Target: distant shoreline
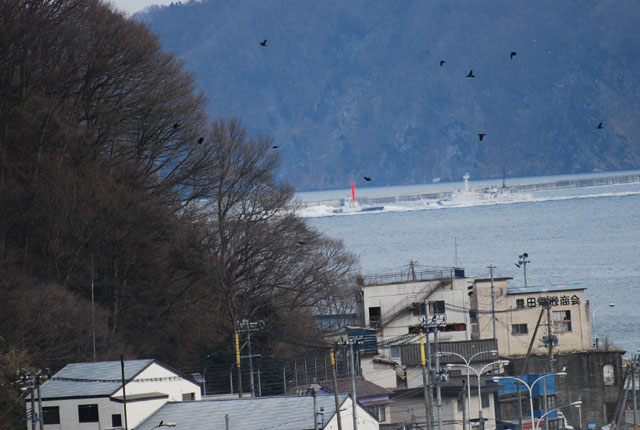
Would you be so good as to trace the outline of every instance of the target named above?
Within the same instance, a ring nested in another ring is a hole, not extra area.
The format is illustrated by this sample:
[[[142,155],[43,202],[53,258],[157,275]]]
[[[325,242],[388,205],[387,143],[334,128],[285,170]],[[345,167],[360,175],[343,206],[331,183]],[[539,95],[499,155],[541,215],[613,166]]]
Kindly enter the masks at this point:
[[[597,176],[585,178],[561,179],[508,186],[504,187],[511,192],[529,192],[583,187],[640,183],[640,173],[613,174],[608,176]],[[383,195],[358,197],[358,202],[365,205],[372,205],[389,204],[422,200],[445,200],[451,197],[453,190],[446,191],[407,193],[401,193],[390,195]],[[304,208],[316,206],[340,206],[344,205],[346,199],[327,199],[323,200],[315,200],[309,201],[297,200],[297,204]],[[471,187],[475,190],[480,190],[486,187]]]

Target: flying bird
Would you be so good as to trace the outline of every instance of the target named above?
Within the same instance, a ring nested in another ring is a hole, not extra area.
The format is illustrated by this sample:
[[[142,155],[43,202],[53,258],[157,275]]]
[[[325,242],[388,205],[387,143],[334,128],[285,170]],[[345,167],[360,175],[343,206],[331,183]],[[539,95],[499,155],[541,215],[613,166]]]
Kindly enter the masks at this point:
[[[600,122],[597,127],[597,129],[603,129],[603,124],[604,123]]]
[[[479,133],[478,136],[479,136],[479,140],[482,141],[484,137],[485,135],[486,137],[486,133]]]
[[[442,65],[446,63],[447,62],[443,60],[440,61],[440,66],[444,66]]]
[[[267,46],[267,40],[265,39],[264,41],[260,42],[260,45],[264,47]]]
[[[198,144],[202,144],[204,140],[203,136],[202,138],[201,136],[198,140]]]
[[[273,148],[271,149],[275,149],[279,148],[279,145],[275,145],[271,147]]]
[[[473,78],[476,76],[473,74],[473,70],[470,70],[468,74],[465,76],[468,78]]]
[[[513,50],[510,54],[510,60],[512,60],[515,55],[516,57],[517,53],[514,51]]]
[[[365,181],[367,181],[367,182],[371,181],[371,177],[364,176]]]

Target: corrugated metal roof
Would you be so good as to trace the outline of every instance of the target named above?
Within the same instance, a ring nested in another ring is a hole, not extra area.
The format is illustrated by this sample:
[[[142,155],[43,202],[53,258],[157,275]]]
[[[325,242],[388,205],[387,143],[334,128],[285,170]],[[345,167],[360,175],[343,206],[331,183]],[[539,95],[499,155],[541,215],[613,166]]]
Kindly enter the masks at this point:
[[[46,381],[41,388],[43,398],[83,397],[90,396],[102,396],[111,395],[121,387],[121,361],[111,361],[109,362],[79,363],[72,363],[67,365],[53,376],[52,380]],[[131,360],[125,361],[125,379],[129,380],[134,377],[153,362],[152,358],[142,360]],[[60,381],[54,378],[61,378]]]
[[[175,424],[174,430],[202,430],[221,429],[225,428],[225,415],[229,416],[231,428],[247,430],[258,429],[289,430],[314,429],[313,419],[314,413],[313,400],[312,396],[298,397],[277,397],[251,398],[228,400],[203,400],[199,401],[167,403],[142,423],[135,430],[150,430],[161,422]],[[335,412],[335,396],[317,395],[318,410],[324,408],[324,421],[325,425],[333,416]],[[339,403],[343,403],[347,396],[339,395]]]
[[[541,286],[513,287],[507,287],[507,294],[524,294],[544,292],[568,291],[575,290],[583,290],[587,288],[583,284],[579,284],[564,284]]]

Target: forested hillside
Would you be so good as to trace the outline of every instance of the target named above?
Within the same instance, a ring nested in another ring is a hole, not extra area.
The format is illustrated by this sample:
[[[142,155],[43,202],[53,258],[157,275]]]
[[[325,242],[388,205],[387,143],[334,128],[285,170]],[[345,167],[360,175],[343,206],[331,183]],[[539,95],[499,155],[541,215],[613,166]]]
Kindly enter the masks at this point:
[[[211,98],[206,110],[216,116],[236,115],[244,118],[252,131],[274,137],[283,157],[279,176],[300,189],[343,187],[368,175],[373,179],[368,185],[428,183],[435,178],[459,181],[467,170],[476,179],[503,176],[521,176],[640,168],[640,84],[637,72],[640,68],[638,28],[640,3],[632,0],[572,0],[454,1],[285,0],[263,1],[202,0],[152,8],[136,16],[159,34],[162,45],[185,60],[187,68],[195,72],[197,85]],[[475,78],[466,77],[471,69]]]
[[[288,209],[294,190],[276,178],[280,157],[270,137],[249,135],[240,119],[210,119],[204,109],[206,99],[177,59],[161,49],[156,37],[138,22],[122,17],[99,0],[22,1],[0,1],[0,235],[0,429],[23,428],[25,408],[15,370],[22,368],[56,370],[70,362],[127,358],[155,358],[181,369],[199,366],[213,355],[226,371],[233,360],[233,333],[238,320],[264,321],[266,327],[254,339],[254,352],[286,356],[291,346],[278,340],[290,335],[315,335],[312,311],[350,304],[349,283],[357,259],[343,249],[342,243],[318,234]]]

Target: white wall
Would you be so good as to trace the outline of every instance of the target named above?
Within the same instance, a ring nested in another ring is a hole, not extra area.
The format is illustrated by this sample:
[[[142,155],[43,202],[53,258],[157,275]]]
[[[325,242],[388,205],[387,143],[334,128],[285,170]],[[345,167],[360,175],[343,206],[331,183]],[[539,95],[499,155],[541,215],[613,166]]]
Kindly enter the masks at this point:
[[[368,286],[362,287],[363,295],[363,300],[362,304],[366,326],[370,326],[369,313],[369,307],[380,307],[382,316],[397,306],[407,306],[422,299],[427,291],[442,281],[434,280],[435,281],[413,282],[395,284]],[[428,301],[444,300],[446,305],[452,305],[462,308],[469,308],[470,301],[468,296],[467,283],[469,279],[461,278],[459,279],[445,280],[442,285],[435,289],[427,299]],[[379,331],[377,335],[379,342],[392,338],[407,334],[409,326],[418,326],[421,322],[421,316],[417,316],[408,311],[395,318]],[[472,336],[468,312],[454,312],[446,311],[446,324],[465,323],[468,330],[455,332],[441,332],[438,337],[441,342],[470,340]]]
[[[397,387],[397,379],[395,367],[394,365],[376,362],[374,361],[373,357],[362,357],[361,364],[362,375],[364,379],[385,388],[394,389]]]
[[[356,409],[357,415],[358,430],[379,430],[379,423],[371,414],[359,405],[358,404]],[[341,424],[343,430],[354,430],[353,421],[352,400],[349,396],[341,406]],[[324,427],[328,430],[338,430],[338,421],[337,416],[334,415],[330,422]]]

